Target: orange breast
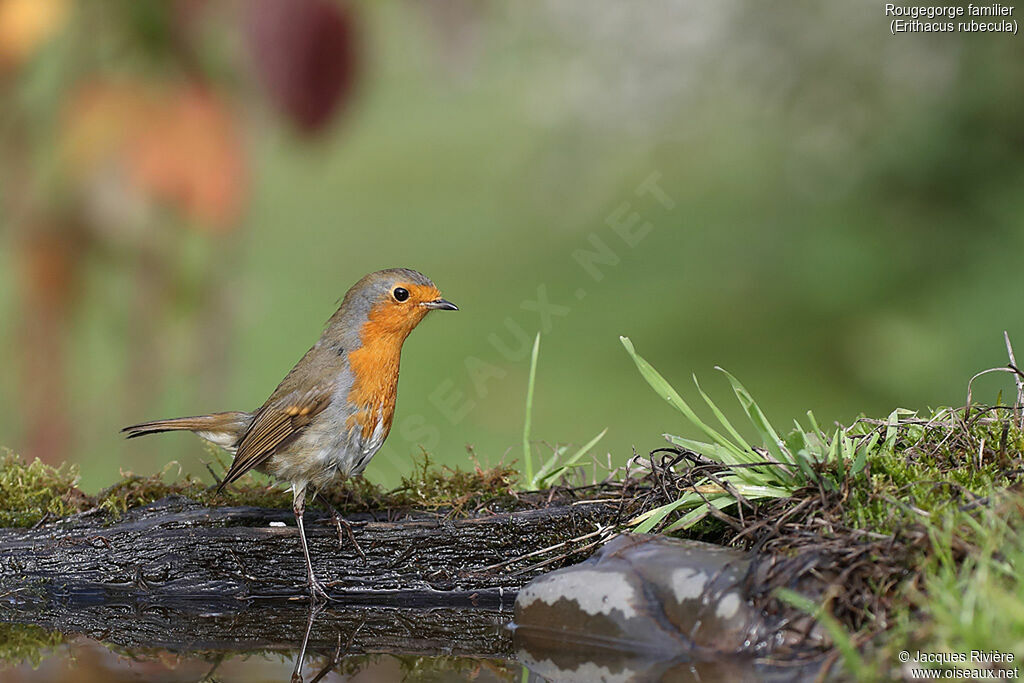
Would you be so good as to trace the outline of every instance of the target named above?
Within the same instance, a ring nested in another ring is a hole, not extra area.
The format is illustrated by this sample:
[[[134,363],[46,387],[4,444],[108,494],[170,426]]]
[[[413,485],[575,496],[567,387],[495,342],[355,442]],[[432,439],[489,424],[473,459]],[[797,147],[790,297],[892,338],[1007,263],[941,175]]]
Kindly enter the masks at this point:
[[[353,384],[348,396],[349,401],[357,410],[349,419],[348,428],[359,426],[363,439],[369,439],[378,424],[378,415],[383,421],[383,435],[385,439],[390,429],[395,408],[401,349],[405,339],[430,310],[416,304],[441,297],[437,288],[411,284],[403,284],[412,294],[406,303],[387,300],[373,307],[360,331],[361,347],[348,354],[350,369],[353,374]]]
[[[384,435],[388,433],[392,421],[396,399],[400,357],[400,345],[394,350],[384,346],[364,346],[349,354],[350,367],[353,374],[353,386],[348,395],[349,403],[358,409],[349,419],[349,428],[358,425],[364,439],[369,439],[375,428],[380,414],[384,422]]]
[[[350,369],[353,374],[353,384],[348,396],[349,402],[358,409],[349,419],[349,428],[358,425],[364,439],[369,439],[377,425],[379,415],[383,421],[385,438],[390,429],[394,412],[402,344],[417,322],[412,322],[391,307],[378,307],[371,312],[361,331],[362,346],[348,354]]]

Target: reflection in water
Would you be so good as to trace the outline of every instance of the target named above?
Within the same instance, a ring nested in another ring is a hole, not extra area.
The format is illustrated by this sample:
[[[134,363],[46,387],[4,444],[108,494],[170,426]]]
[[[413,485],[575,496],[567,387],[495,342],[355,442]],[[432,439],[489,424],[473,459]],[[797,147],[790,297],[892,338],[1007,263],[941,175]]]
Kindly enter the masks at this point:
[[[334,681],[475,681],[479,683],[506,681],[646,681],[693,681],[796,680],[808,674],[798,668],[760,664],[749,660],[693,661],[685,657],[661,657],[590,645],[584,648],[553,636],[548,640],[543,659],[522,648],[513,653],[508,611],[451,609],[415,610],[358,607],[318,609],[311,622],[307,608],[296,604],[253,607],[225,622],[219,614],[175,622],[169,630],[161,630],[151,614],[135,614],[135,627],[96,629],[87,634],[63,636],[34,625],[0,624],[0,683],[112,683],[146,681],[173,683],[189,681],[223,682]],[[282,638],[269,639],[253,633],[253,625],[262,621],[282,630]],[[301,630],[286,631],[296,616],[301,619]],[[149,644],[143,644],[141,634],[147,634]],[[192,630],[191,639],[179,636]],[[224,633],[211,638],[213,629]]]
[[[701,660],[693,659],[687,656],[661,657],[648,653],[625,652],[611,648],[589,647],[583,650],[553,636],[548,643],[545,658],[539,659],[527,649],[518,650],[515,657],[530,673],[530,680],[535,682],[548,681],[555,683],[650,683],[666,681],[682,683],[705,683],[723,681],[734,683],[814,681],[819,670],[820,662],[780,662],[740,656]]]
[[[0,680],[4,683],[112,683],[150,681],[157,683],[183,683],[187,681],[274,683],[290,681],[296,660],[296,651],[177,653],[167,650],[153,650],[130,652],[109,648],[90,638],[78,637],[54,649],[35,669],[31,663],[0,669]],[[306,682],[357,681],[361,683],[404,681],[432,681],[469,680],[485,683],[520,679],[520,665],[502,660],[439,656],[407,656],[395,654],[371,654],[347,655],[334,662],[332,654],[310,653],[302,666],[302,680]]]
[[[482,683],[522,681],[523,664],[527,667],[529,682],[657,681],[788,681],[800,678],[799,671],[785,668],[753,667],[746,663],[632,660],[641,667],[626,669],[604,659],[594,650],[576,660],[569,671],[553,667],[551,661],[533,662],[527,654],[522,661],[444,655],[424,656],[384,653],[344,654],[342,649],[336,658],[334,652],[308,651],[300,669],[304,683],[350,681],[362,683],[405,681],[471,681]],[[79,636],[49,651],[37,666],[30,663],[0,669],[0,680],[4,683],[112,683],[150,681],[157,683],[246,681],[254,683],[290,681],[298,658],[298,650],[178,652],[158,649],[129,651],[108,647],[93,639]]]
[[[403,608],[359,605],[330,605],[311,613],[307,605],[295,602],[268,602],[215,610],[193,606],[68,605],[50,604],[16,612],[0,609],[0,629],[0,681],[41,683],[61,681],[114,683],[120,681],[340,681],[427,681],[462,680],[487,681],[519,680],[522,667],[511,660],[511,635],[506,625],[511,615],[507,608]]]

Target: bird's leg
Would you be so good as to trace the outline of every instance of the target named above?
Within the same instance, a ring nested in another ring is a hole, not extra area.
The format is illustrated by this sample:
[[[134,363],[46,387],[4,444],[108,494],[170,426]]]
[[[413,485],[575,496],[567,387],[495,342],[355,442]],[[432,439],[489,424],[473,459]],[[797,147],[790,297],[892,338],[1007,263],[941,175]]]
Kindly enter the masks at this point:
[[[314,603],[320,600],[330,600],[322,584],[316,579],[313,569],[304,528],[303,518],[305,503],[305,486],[293,486],[293,510],[299,531],[307,569],[307,575],[311,598]]]
[[[307,626],[291,677],[291,683],[302,683],[301,671],[311,631],[316,615],[323,609],[323,605],[310,604],[307,622]]]
[[[365,613],[361,618],[360,622],[352,632],[346,642],[344,648],[342,648],[341,635],[338,635],[338,644],[331,661],[315,676],[311,679],[309,683],[318,683],[329,674],[334,671],[349,652],[356,636],[366,621]]]
[[[367,559],[354,535],[351,524],[343,517],[338,512],[322,493],[318,491],[318,496],[331,514],[332,522],[336,528],[338,535],[338,540],[339,548],[344,547],[344,540],[342,532],[343,525],[355,549],[361,558],[366,565]]]

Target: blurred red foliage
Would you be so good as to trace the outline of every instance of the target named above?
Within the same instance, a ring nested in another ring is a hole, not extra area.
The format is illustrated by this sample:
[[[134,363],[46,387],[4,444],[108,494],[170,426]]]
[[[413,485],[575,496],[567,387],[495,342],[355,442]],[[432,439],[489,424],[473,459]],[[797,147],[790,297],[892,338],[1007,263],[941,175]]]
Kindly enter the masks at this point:
[[[105,394],[123,396],[133,418],[157,393],[169,362],[197,369],[197,391],[221,385],[233,317],[219,258],[211,258],[198,270],[182,267],[181,227],[224,237],[242,225],[252,173],[246,143],[247,89],[237,87],[247,66],[272,105],[299,131],[309,134],[323,130],[350,99],[359,69],[358,24],[352,5],[326,0],[247,0],[241,3],[214,3],[207,0],[135,0],[107,5],[65,0],[0,0],[0,94],[11,108],[0,133],[0,194],[19,268],[17,343],[21,371],[15,410],[24,423],[23,452],[53,463],[75,458],[80,423],[95,417],[94,406],[71,405],[74,319],[93,263],[114,263],[131,284],[113,306],[123,312],[128,337],[123,358],[125,387]],[[198,322],[187,339],[165,335],[168,315],[186,298],[197,304],[191,313]],[[243,37],[247,51],[213,49],[207,29],[218,21],[226,32]],[[31,98],[13,97],[23,83],[38,76]],[[209,247],[227,255],[237,242],[218,238]],[[100,54],[114,44],[125,59],[115,64]],[[64,39],[63,49],[45,49]]]
[[[237,224],[245,199],[247,183],[245,154],[238,123],[226,103],[209,89],[191,84],[153,88],[140,83],[93,81],[82,86],[69,99],[62,132],[66,160],[73,174],[79,176],[108,171],[111,164],[119,166],[132,186],[146,197],[177,208],[200,227],[221,231],[229,230]]]
[[[358,69],[357,29],[354,13],[348,5],[324,0],[252,0],[245,4],[247,44],[259,78],[272,101],[301,132],[312,133],[321,130],[348,99],[355,83]]]

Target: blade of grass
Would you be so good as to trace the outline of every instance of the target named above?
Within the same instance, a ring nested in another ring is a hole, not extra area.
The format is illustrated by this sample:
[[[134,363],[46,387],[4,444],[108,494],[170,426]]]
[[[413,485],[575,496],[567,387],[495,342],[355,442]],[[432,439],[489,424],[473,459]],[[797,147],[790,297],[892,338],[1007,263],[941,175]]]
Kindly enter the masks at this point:
[[[792,460],[782,441],[763,412],[746,389],[737,378],[723,368],[716,365],[716,369],[726,375],[738,400],[754,426],[761,435],[769,452],[782,463],[793,464]]]
[[[896,409],[888,416],[886,428],[885,438],[883,444],[883,452],[890,455],[894,454],[895,444],[899,433],[900,409]]]
[[[734,452],[737,459],[743,462],[755,462],[760,459],[756,454],[744,452],[720,433],[705,423],[697,415],[660,373],[636,352],[632,343],[628,337],[620,336],[620,340],[636,364],[642,376],[655,391],[660,396],[682,413],[691,423],[702,431],[713,441],[719,445]]]
[[[606,428],[579,449],[572,455],[559,467],[549,474],[544,471],[550,466],[553,467],[558,454],[548,460],[537,474],[535,482],[530,485],[537,490],[548,485],[550,481],[554,480],[564,472],[573,466],[593,448],[601,439],[607,433],[608,429]]]
[[[875,680],[874,672],[865,664],[850,635],[835,617],[804,595],[790,589],[780,587],[775,590],[775,596],[784,602],[800,610],[813,616],[826,630],[842,656],[854,680],[863,681]]]
[[[726,466],[747,465],[748,461],[735,457],[735,451],[715,444],[711,444],[669,434],[663,434],[665,438],[673,444],[721,463]],[[771,466],[767,465],[763,467],[738,467],[733,472],[740,478],[750,484],[763,484],[766,477],[771,476],[765,469]]]
[[[523,449],[524,467],[526,475],[525,480],[529,482],[533,482],[534,474],[530,443],[531,420],[536,371],[539,351],[540,331],[536,335],[532,350],[526,400],[523,434]]]
[[[663,533],[670,533],[674,531],[689,528],[706,517],[709,513],[709,507],[712,506],[720,510],[738,502],[729,495],[722,495],[717,497],[707,496],[708,500],[698,507],[688,513],[665,529]]]
[[[808,410],[806,414],[808,418],[811,425],[812,430],[816,433],[823,443],[825,442],[825,434],[818,423],[812,411]]]
[[[733,426],[725,415],[703,390],[695,374],[692,376],[695,385],[698,391],[715,416],[730,434],[737,444],[745,451],[753,452],[752,448]]]
[[[703,498],[694,492],[690,492],[683,495],[674,501],[648,511],[629,521],[629,525],[637,525],[634,531],[636,533],[648,533],[654,528],[669,514],[673,511],[681,507],[688,507],[697,505],[703,502]]]
[[[559,446],[554,451],[551,456],[546,459],[536,473],[533,479],[529,484],[530,488],[534,489],[539,488],[538,482],[542,480],[551,472],[553,471],[557,464],[560,457],[565,453],[568,448],[567,446]]]
[[[856,457],[851,468],[851,474],[856,475],[860,473],[865,468],[868,454],[873,452],[881,436],[880,431],[875,431],[868,441],[858,448]]]
[[[647,533],[656,527],[670,513],[680,508],[703,507],[709,502],[721,501],[715,505],[720,509],[737,502],[732,495],[723,490],[700,493],[692,490],[684,493],[676,500],[646,512],[629,521],[629,525],[636,525],[635,533]],[[736,481],[734,477],[727,475],[725,477],[741,496],[749,500],[758,500],[768,498],[784,498],[791,495],[790,491],[783,488],[767,486],[749,485]],[[685,516],[662,531],[665,533],[689,526],[700,519]]]

